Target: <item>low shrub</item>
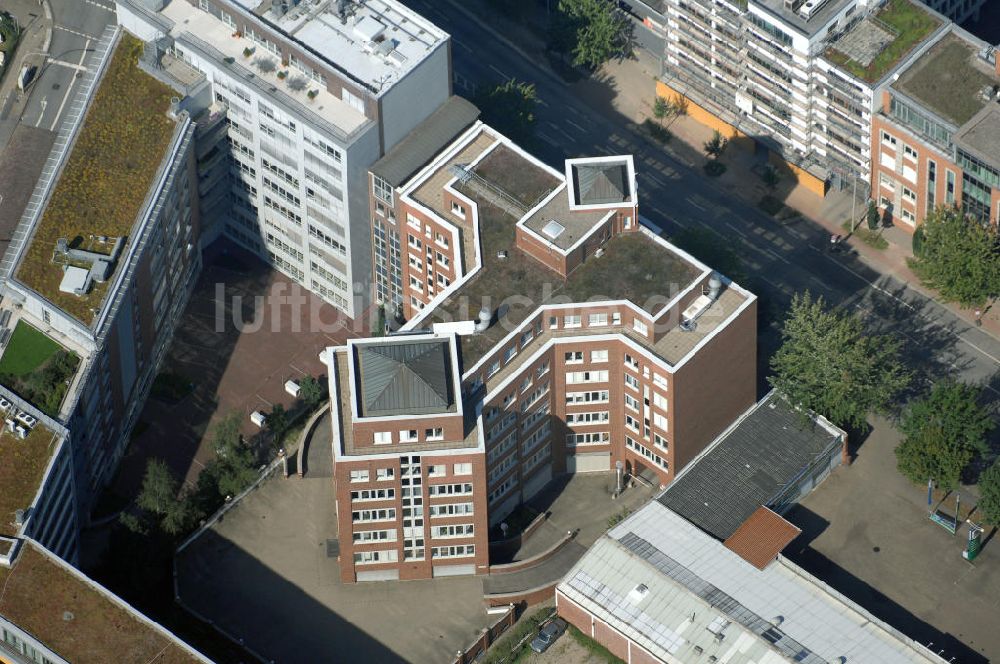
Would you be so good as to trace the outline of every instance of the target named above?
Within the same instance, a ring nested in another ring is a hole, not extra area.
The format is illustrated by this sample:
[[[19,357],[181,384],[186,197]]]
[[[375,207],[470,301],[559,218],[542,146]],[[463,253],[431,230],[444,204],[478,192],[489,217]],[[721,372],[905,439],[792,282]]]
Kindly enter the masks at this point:
[[[704,170],[707,175],[711,177],[718,177],[725,173],[727,169],[725,164],[715,160],[705,163]]]

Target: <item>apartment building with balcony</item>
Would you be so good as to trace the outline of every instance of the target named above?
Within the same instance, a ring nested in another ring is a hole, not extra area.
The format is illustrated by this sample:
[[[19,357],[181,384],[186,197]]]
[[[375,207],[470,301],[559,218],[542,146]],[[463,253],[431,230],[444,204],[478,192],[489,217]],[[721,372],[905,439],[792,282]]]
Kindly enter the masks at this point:
[[[855,178],[868,182],[871,161],[870,144],[872,115],[879,103],[878,91],[888,82],[905,56],[945,27],[946,19],[912,0],[667,0],[667,46],[657,94],[672,100],[681,95],[689,100],[689,113],[698,120],[729,135],[753,139],[755,146],[787,164],[799,181],[821,196],[832,182],[843,184]]]
[[[937,206],[958,206],[963,212],[983,222],[997,223],[1000,218],[1000,60],[997,49],[956,26],[952,27],[911,59],[883,93],[881,106],[874,117],[872,141],[873,167],[871,184],[874,200],[901,227],[912,231]]]
[[[400,243],[404,323],[398,333],[328,349],[342,579],[346,582],[487,573],[489,564],[488,532],[525,500],[565,473],[610,471],[620,461],[624,470],[663,486],[755,401],[756,297],[639,225],[634,163],[630,156],[571,159],[559,171],[547,166],[486,125],[476,121],[392,193]]]
[[[98,489],[113,476],[173,331],[201,268],[199,215],[195,181],[194,125],[190,113],[180,107],[179,92],[140,67],[141,41],[110,27],[90,55],[69,108],[69,115],[3,261],[3,297],[0,306],[0,359],[4,366],[6,392],[20,412],[36,408],[52,430],[66,429],[81,521]],[[73,560],[75,548],[52,545],[54,551]]]
[[[117,4],[120,23],[144,40],[154,59],[166,68],[181,60],[206,82],[212,103],[209,123],[220,122],[219,130],[207,130],[199,145],[200,187],[208,240],[223,233],[349,316],[358,318],[368,309],[372,274],[368,168],[448,99],[451,90],[449,37],[431,23],[394,0],[288,0],[268,2],[245,0],[123,0]]]

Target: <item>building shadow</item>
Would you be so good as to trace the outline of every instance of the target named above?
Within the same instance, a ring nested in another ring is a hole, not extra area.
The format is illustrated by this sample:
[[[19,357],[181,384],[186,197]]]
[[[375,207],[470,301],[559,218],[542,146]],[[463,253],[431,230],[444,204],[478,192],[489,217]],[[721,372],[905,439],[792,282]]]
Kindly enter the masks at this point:
[[[286,664],[325,662],[366,662],[392,664],[407,662],[406,658],[365,632],[363,625],[353,623],[313,598],[300,587],[283,578],[247,551],[210,529],[206,531],[176,558],[175,565],[178,591],[181,603],[224,634],[242,644],[264,660]]]
[[[946,661],[960,662],[964,664],[988,664],[989,658],[971,648],[954,635],[942,632],[924,621],[867,583],[848,572],[825,556],[807,546],[799,546],[797,539],[790,548],[784,552],[785,557],[815,576],[834,589],[866,609],[876,617],[939,655]]]

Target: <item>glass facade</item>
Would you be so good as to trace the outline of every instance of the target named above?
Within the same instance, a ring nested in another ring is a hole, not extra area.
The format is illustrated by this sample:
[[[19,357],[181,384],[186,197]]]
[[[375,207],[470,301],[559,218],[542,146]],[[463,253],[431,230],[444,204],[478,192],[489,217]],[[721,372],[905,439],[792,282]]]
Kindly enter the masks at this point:
[[[981,221],[986,222],[990,220],[991,213],[992,193],[994,188],[1000,188],[1000,170],[985,163],[959,148],[957,152],[957,162],[963,170],[962,208],[965,213]]]
[[[932,120],[904,102],[893,96],[891,100],[891,113],[894,118],[923,137],[950,150],[952,142],[953,131],[947,126],[942,123]]]

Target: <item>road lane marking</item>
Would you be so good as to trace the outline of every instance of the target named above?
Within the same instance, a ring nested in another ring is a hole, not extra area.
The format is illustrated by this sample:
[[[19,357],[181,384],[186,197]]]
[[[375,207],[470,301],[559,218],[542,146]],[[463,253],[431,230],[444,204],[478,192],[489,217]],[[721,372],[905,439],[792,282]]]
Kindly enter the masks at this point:
[[[48,64],[54,64],[77,70],[78,71],[87,71],[87,67],[77,64],[65,61],[52,58],[48,58],[47,61]]]
[[[588,131],[578,124],[567,118],[565,121],[567,124],[575,128],[582,133],[586,133]]]
[[[116,11],[114,7],[103,4],[94,0],[82,0],[86,3],[113,13]]]
[[[957,339],[995,363],[1000,365],[1000,359],[976,344],[966,339],[956,332],[950,330],[944,325],[939,323],[920,311],[913,305],[873,282],[869,281],[863,276],[847,266],[833,259],[828,253],[813,246],[808,247],[823,256],[828,260],[865,283],[873,290],[898,302],[931,325],[951,334]],[[920,297],[924,298],[927,302],[945,310],[939,303],[918,293],[914,293]],[[946,312],[962,323],[966,322],[950,312]]]
[[[509,80],[513,77],[510,77],[500,70],[495,66],[491,63],[488,67],[497,73],[505,80]]]
[[[36,129],[40,125],[42,118],[43,120],[44,115],[47,105],[47,97],[43,97],[40,102],[41,111],[35,125]]]
[[[68,100],[69,100],[71,93],[77,79],[75,74],[71,79],[54,118],[49,131],[55,131],[56,126]],[[82,66],[82,63],[87,55],[91,40],[87,39],[81,54],[80,59],[78,64]]]
[[[99,39],[99,37],[78,31],[61,25],[54,25],[54,28],[83,38],[92,40]]]

